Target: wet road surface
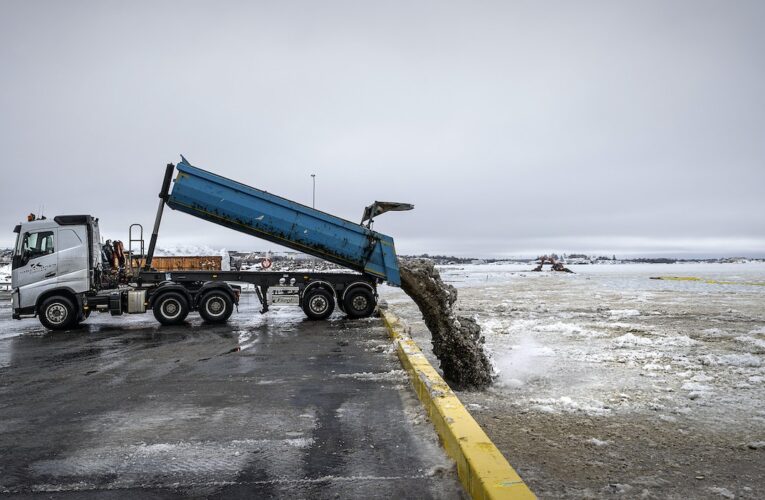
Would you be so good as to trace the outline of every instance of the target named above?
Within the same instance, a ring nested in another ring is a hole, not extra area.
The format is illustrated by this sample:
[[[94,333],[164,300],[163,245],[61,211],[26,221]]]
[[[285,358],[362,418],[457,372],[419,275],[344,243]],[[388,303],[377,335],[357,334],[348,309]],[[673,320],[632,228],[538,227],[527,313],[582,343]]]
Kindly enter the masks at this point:
[[[117,318],[95,314],[76,331],[48,334],[35,319],[13,321],[6,301],[0,307],[0,494],[25,497],[83,498],[154,497],[263,498],[463,498],[452,462],[445,456],[392,350],[379,319],[348,321],[338,314],[325,322],[308,322],[297,308],[276,309],[264,316],[257,314],[257,298],[245,296],[240,310],[227,325],[208,326],[193,313],[182,327],[159,327],[151,314]]]

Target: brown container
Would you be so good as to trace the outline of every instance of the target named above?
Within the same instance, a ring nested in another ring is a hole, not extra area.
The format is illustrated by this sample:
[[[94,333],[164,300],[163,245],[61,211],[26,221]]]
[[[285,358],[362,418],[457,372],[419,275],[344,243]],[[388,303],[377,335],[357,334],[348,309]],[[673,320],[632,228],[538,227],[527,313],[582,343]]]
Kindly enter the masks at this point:
[[[152,260],[152,267],[158,271],[171,271],[194,270],[221,270],[222,260],[222,256],[155,256]],[[138,265],[137,259],[134,259],[134,265]]]

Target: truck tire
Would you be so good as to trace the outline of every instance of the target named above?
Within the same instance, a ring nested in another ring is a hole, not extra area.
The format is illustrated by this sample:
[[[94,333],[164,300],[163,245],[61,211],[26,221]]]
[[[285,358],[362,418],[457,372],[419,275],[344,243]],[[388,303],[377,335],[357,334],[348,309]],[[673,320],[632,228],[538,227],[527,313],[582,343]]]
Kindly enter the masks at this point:
[[[363,318],[371,316],[375,309],[376,305],[375,297],[370,290],[365,287],[357,286],[348,291],[343,298],[343,309],[347,316],[352,319]]]
[[[312,320],[322,320],[328,318],[333,312],[335,304],[334,298],[330,292],[320,288],[315,288],[306,294],[303,299],[303,309],[307,317]]]
[[[233,301],[226,292],[219,290],[214,290],[205,294],[201,299],[199,303],[198,310],[201,317],[208,323],[222,323],[226,322],[233,312]]]
[[[176,325],[182,323],[188,314],[189,310],[188,302],[185,296],[177,292],[165,292],[153,302],[153,313],[158,322],[164,325]]]
[[[43,301],[38,311],[40,323],[46,328],[54,331],[67,329],[74,326],[78,323],[77,313],[71,300],[64,296],[51,296]]]

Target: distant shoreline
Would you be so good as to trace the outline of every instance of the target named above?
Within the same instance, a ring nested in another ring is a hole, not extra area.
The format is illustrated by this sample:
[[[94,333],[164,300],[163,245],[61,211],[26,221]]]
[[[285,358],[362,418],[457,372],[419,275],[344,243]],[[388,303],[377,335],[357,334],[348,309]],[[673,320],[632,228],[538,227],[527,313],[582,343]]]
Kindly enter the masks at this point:
[[[582,255],[565,256],[555,258],[567,265],[603,265],[626,264],[667,264],[700,263],[723,264],[738,263],[742,264],[756,262],[765,262],[765,258],[735,257],[711,258],[650,258],[646,257],[626,258],[619,259],[615,258],[580,256]],[[508,263],[527,264],[538,263],[540,258],[479,258],[421,254],[413,256],[402,255],[401,258],[424,258],[432,260],[438,265],[483,264]]]

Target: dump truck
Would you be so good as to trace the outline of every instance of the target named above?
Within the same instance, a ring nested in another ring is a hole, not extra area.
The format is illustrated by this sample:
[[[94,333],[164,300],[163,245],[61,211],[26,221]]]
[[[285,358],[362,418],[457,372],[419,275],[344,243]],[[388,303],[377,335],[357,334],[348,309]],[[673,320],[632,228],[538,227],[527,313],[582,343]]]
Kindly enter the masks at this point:
[[[167,164],[159,196],[159,202],[147,252],[144,247],[143,225],[131,224],[128,233],[129,248],[125,251],[121,242],[102,244],[98,219],[90,215],[64,215],[39,219],[31,216],[13,229],[17,235],[12,261],[12,307],[14,319],[37,317],[47,329],[58,330],[73,328],[94,312],[116,315],[145,313],[150,310],[162,326],[180,324],[194,310],[208,323],[226,322],[240,302],[241,284],[253,284],[264,314],[274,305],[300,306],[310,320],[329,318],[336,306],[350,318],[368,317],[374,312],[377,301],[377,285],[386,282],[394,286],[401,285],[393,237],[372,230],[373,217],[390,210],[408,210],[414,207],[404,203],[376,202],[365,209],[361,223],[355,223],[193,166],[183,156],[178,164]],[[295,272],[198,270],[160,271],[152,266],[164,206],[338,264],[348,270],[337,272]]]

